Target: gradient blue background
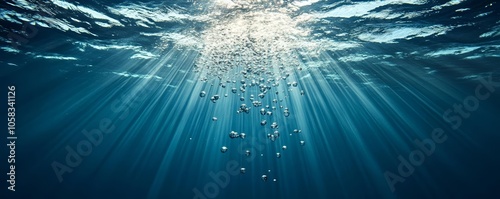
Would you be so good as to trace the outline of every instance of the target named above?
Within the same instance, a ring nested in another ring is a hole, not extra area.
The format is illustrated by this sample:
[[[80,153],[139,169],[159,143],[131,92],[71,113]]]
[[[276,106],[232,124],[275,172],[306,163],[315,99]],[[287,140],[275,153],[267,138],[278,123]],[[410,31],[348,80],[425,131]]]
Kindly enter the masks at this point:
[[[92,40],[89,36],[40,27],[37,35],[16,54],[1,51],[0,90],[6,94],[8,85],[16,85],[16,119],[18,139],[16,143],[16,193],[8,192],[5,180],[1,180],[2,198],[194,198],[193,187],[202,190],[206,184],[214,181],[208,173],[226,171],[226,164],[233,160],[247,168],[246,174],[231,176],[227,187],[220,189],[216,198],[500,198],[500,159],[498,154],[500,137],[500,87],[494,92],[454,131],[442,117],[443,112],[473,93],[480,80],[492,72],[494,81],[500,81],[499,58],[494,56],[471,59],[464,59],[468,54],[433,57],[410,54],[415,48],[432,50],[459,45],[500,45],[498,37],[486,38],[478,37],[490,27],[498,26],[499,17],[498,4],[484,8],[491,1],[468,1],[412,20],[424,24],[457,25],[471,23],[475,25],[453,30],[442,36],[404,40],[390,44],[365,43],[362,49],[364,54],[393,55],[381,61],[340,62],[337,58],[358,52],[351,50],[323,53],[319,58],[327,66],[293,73],[299,84],[283,102],[293,112],[289,118],[275,116],[273,120],[279,123],[282,136],[274,143],[264,138],[271,131],[258,125],[263,118],[255,109],[249,114],[234,114],[241,101],[228,90],[198,81],[191,69],[197,55],[193,51],[170,48],[160,53],[160,59],[130,60],[131,52],[124,50],[99,51],[95,50],[78,51],[73,42]],[[397,173],[398,156],[407,157],[416,147],[412,140],[430,138],[433,128],[442,128],[448,137],[447,141],[437,145],[434,153],[426,159],[404,183],[397,183],[395,192],[391,192],[384,177],[385,170]],[[102,119],[109,119],[116,128],[113,132],[104,135],[103,139],[72,173],[65,173],[63,182],[59,182],[51,166],[54,161],[65,163],[66,145],[74,148],[86,137],[80,132],[97,128]],[[126,27],[111,30],[95,28],[101,40],[111,39],[111,32],[120,38],[112,41],[128,42],[150,48],[155,41],[137,36],[141,27]],[[388,26],[396,21],[383,22],[350,18],[338,21],[337,26],[349,32],[364,24]],[[34,58],[28,53],[63,53],[80,58],[76,62]],[[265,139],[259,151],[257,142],[250,143],[255,159],[251,160],[235,151],[244,140],[250,142],[255,138]],[[128,1],[80,1],[81,5],[98,9],[100,5],[116,5]],[[113,74],[124,71],[136,74],[155,74],[163,79],[132,78]],[[209,95],[228,93],[229,97],[223,97],[215,104],[198,95],[204,89]],[[1,25],[3,39],[10,30],[20,29],[20,25],[3,20]],[[312,12],[335,1],[326,1],[302,8],[301,12]],[[1,173],[7,173],[6,159],[8,151],[4,144],[1,148]],[[247,133],[248,139],[230,140],[227,134],[232,130]],[[191,2],[153,2],[171,6],[190,8]],[[2,2],[1,9],[29,12]],[[183,27],[176,23],[166,23],[160,26],[164,29]],[[454,12],[459,8],[472,8],[467,14]],[[431,7],[447,1],[434,1],[421,7]],[[493,12],[484,18],[474,18],[478,13]],[[356,70],[361,70],[372,77],[370,82]],[[296,128],[302,129],[302,134],[287,135]],[[219,151],[224,144],[230,149],[226,154]],[[393,6],[395,10],[411,9],[406,6]],[[261,180],[262,173],[269,176],[267,183]],[[498,47],[487,52],[499,55]],[[273,157],[277,151],[283,153],[280,159]],[[73,11],[59,10],[61,16]],[[247,95],[259,93],[249,88]],[[210,121],[213,115],[219,117],[217,122]],[[265,96],[264,103],[270,103],[271,98]],[[459,21],[449,19],[460,14]],[[300,146],[299,140],[306,140],[305,146]],[[282,145],[288,145],[286,152],[281,150]],[[191,24],[202,29],[204,24]],[[299,89],[305,91],[304,97],[299,94]],[[5,102],[1,112],[6,114]],[[117,103],[126,108],[118,110]],[[6,63],[17,63],[14,68]],[[438,71],[429,74],[429,68]]]

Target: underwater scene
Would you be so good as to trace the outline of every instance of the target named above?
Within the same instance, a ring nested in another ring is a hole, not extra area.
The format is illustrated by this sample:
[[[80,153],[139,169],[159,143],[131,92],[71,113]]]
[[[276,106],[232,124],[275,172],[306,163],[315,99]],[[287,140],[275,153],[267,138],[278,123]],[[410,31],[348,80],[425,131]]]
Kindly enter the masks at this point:
[[[0,198],[102,199],[106,198],[129,199],[281,199],[386,198],[393,199],[452,198],[500,198],[500,112],[500,5],[496,1],[474,0],[125,0],[6,0],[0,3],[0,76],[3,125],[0,170],[2,174]]]

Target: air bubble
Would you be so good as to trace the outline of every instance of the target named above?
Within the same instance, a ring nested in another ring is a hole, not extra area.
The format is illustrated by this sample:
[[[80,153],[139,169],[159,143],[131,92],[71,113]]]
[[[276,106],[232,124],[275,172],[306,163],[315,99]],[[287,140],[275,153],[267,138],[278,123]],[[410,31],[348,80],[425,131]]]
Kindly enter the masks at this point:
[[[260,124],[263,126],[267,124],[267,121],[266,120],[262,120]]]
[[[221,152],[224,153],[229,149],[225,146],[224,146],[222,147],[221,148]]]
[[[278,128],[278,124],[275,122],[274,121],[271,125],[271,128],[274,129]]]
[[[229,136],[231,139],[236,138],[240,137],[238,136],[240,135],[236,132],[235,131],[231,131],[229,134]]]

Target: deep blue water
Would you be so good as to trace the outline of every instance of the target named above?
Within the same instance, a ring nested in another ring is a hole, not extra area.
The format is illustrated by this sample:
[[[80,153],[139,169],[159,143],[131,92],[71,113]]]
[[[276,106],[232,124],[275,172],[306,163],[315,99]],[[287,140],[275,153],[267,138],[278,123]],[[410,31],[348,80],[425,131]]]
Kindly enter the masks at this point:
[[[500,20],[499,3],[491,1],[451,0],[313,1],[233,1],[227,0],[179,1],[61,1],[8,0],[0,3],[0,70],[2,93],[2,114],[8,115],[7,87],[15,86],[15,121],[16,125],[15,192],[8,190],[9,157],[7,122],[3,122],[1,160],[1,198],[263,198],[500,198],[500,102]],[[230,131],[238,132],[239,137],[231,139]],[[250,108],[246,114],[243,104]],[[215,94],[219,99],[210,101]]]

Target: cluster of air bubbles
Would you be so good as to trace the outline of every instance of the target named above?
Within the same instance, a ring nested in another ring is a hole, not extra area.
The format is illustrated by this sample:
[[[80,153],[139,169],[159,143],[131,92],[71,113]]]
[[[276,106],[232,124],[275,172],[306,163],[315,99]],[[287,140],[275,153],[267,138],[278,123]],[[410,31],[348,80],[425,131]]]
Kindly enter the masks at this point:
[[[255,101],[257,100],[253,101],[252,104],[255,106],[253,107],[258,107],[262,106],[262,103],[259,101]]]
[[[214,95],[209,99],[214,103],[218,102],[217,101],[218,99],[219,101],[220,97],[219,95]]]
[[[229,136],[231,139],[238,138],[244,139],[246,136],[246,134],[245,133],[237,134],[239,133],[235,131],[231,131],[229,134]]]
[[[223,19],[213,22],[201,35],[204,48],[200,48],[199,55],[195,63],[194,71],[197,72],[202,82],[219,86],[210,88],[209,93],[204,90],[200,92],[198,96],[217,104],[211,105],[230,109],[233,114],[235,109],[237,114],[242,113],[239,117],[253,117],[257,119],[244,119],[240,121],[254,121],[256,126],[260,123],[260,128],[265,129],[265,133],[255,133],[250,135],[262,136],[277,144],[276,149],[281,152],[274,151],[276,158],[281,158],[282,154],[288,153],[286,145],[281,145],[281,140],[275,142],[280,136],[280,132],[288,134],[287,126],[291,122],[281,122],[291,115],[290,108],[295,111],[289,104],[294,92],[300,91],[300,95],[304,95],[304,90],[300,90],[302,86],[298,84],[299,78],[294,75],[300,75],[304,73],[301,57],[312,50],[307,46],[301,45],[308,40],[309,31],[301,29],[297,22],[287,14],[280,12],[243,12],[238,15],[228,15],[227,19]],[[233,140],[237,138],[245,139],[246,135],[235,131],[229,131],[229,138]],[[239,149],[245,156],[249,157],[253,151],[246,149]],[[269,174],[263,174],[260,179],[267,182]],[[228,149],[225,145],[219,150],[224,154]],[[245,174],[247,169],[241,166],[240,173]],[[222,103],[217,103],[223,94],[225,98]],[[302,131],[294,128],[293,133],[299,133]],[[218,125],[227,124],[226,122],[212,123]],[[213,116],[212,121],[218,121],[217,117]],[[301,140],[299,145],[304,146],[305,142]],[[232,102],[225,104],[228,99]],[[269,178],[276,182],[276,178]],[[235,121],[224,119],[222,121]],[[220,117],[221,113],[215,114]],[[269,120],[270,125],[266,126]]]
[[[273,134],[269,134],[267,135],[268,139],[269,139],[274,142],[275,141],[277,137]]]
[[[224,153],[229,149],[225,146],[222,146],[221,148],[221,152]]]
[[[295,80],[294,82],[288,82],[287,85],[289,88],[290,86],[297,87],[298,85],[298,84]]]
[[[202,34],[203,47],[195,63],[195,71],[200,73],[200,79],[204,81],[217,78],[223,82],[230,83],[237,83],[234,79],[234,74],[239,74],[242,78],[237,82],[241,83],[239,90],[243,93],[246,91],[247,87],[258,86],[260,91],[264,94],[272,87],[280,84],[275,80],[286,80],[293,72],[302,70],[303,65],[302,61],[299,57],[300,53],[307,53],[315,46],[308,46],[304,48],[303,42],[311,43],[307,34],[311,33],[307,30],[300,28],[298,21],[292,18],[287,14],[280,12],[245,12],[238,15],[230,15],[225,19],[219,20],[211,24],[210,28],[204,31]],[[233,93],[237,92],[238,87],[231,87]],[[222,82],[221,87],[225,88],[227,85]],[[265,96],[259,94],[260,99]]]
[[[243,112],[248,114],[249,113],[251,108],[249,106],[248,108],[246,104],[241,104],[238,110],[237,109],[237,113],[241,113]]]

